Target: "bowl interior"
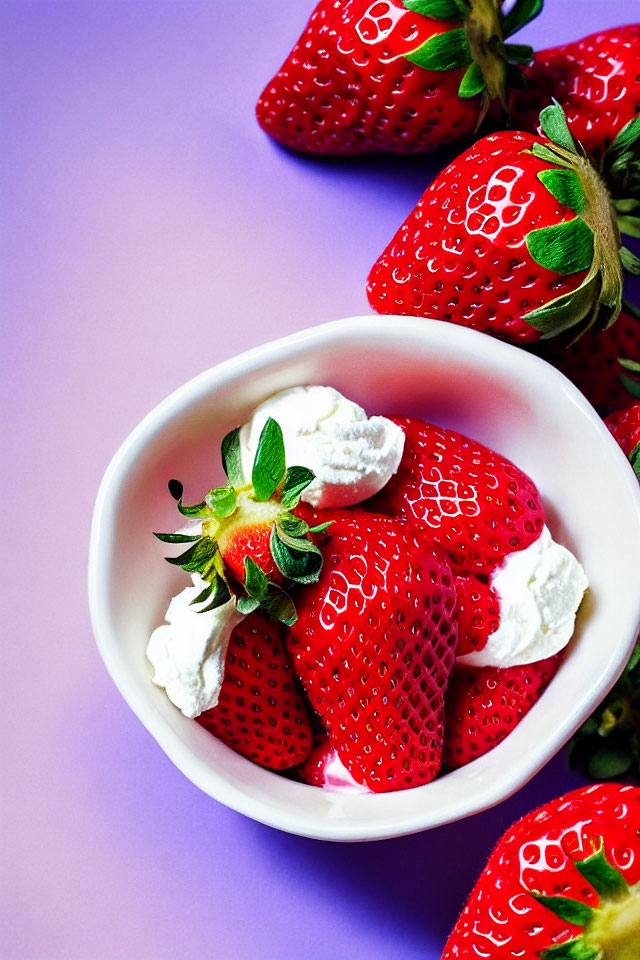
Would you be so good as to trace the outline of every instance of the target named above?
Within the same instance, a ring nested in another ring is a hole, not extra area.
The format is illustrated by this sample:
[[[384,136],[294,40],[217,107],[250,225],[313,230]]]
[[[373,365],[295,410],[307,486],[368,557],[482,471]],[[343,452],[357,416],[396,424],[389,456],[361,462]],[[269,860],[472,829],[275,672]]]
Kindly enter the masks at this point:
[[[108,468],[96,504],[90,558],[90,600],[95,633],[106,665],[129,704],[178,767],[208,794],[249,816],[282,829],[319,838],[349,840],[389,837],[445,823],[486,808],[517,790],[556,752],[611,686],[627,658],[640,620],[637,572],[640,567],[640,495],[625,458],[595,413],[574,387],[553,368],[518,349],[453,325],[407,318],[366,317],[334,322],[256,349],[206,371],[165,400],[133,431]],[[541,491],[553,536],[574,551],[585,567],[591,586],[568,657],[541,700],[503,744],[470,765],[417,789],[376,796],[329,793],[270,773],[236,755],[199,726],[183,717],[153,683],[144,650],[151,630],[162,622],[169,598],[186,584],[186,575],[162,560],[168,549],[150,533],[176,529],[177,513],[166,484],[173,477],[183,481],[185,502],[194,502],[222,480],[218,445],[227,431],[245,420],[255,404],[281,388],[304,383],[330,384],[374,413],[413,415],[463,432],[510,458],[533,478]]]

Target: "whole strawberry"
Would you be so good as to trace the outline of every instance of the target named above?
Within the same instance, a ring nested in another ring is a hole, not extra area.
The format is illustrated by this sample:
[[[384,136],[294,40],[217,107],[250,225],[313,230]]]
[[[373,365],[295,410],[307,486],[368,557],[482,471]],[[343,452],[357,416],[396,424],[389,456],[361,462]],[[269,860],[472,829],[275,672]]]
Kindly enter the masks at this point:
[[[640,788],[610,784],[580,788],[548,803],[520,819],[499,840],[475,886],[445,946],[441,960],[476,960],[481,957],[499,960],[636,960],[640,955]]]
[[[562,106],[573,134],[592,157],[601,158],[604,151],[613,141],[617,133],[640,112],[640,24],[630,24],[596,33],[574,42],[537,52],[533,63],[523,69],[528,82],[524,88],[513,92],[511,102],[512,123],[517,129],[539,132],[539,112],[554,99]]]
[[[456,668],[452,674],[446,697],[444,759],[447,766],[452,769],[458,768],[487,753],[508,735],[538,700],[557,671],[561,655],[557,654],[544,660],[529,664],[500,669],[496,667]]]
[[[302,763],[311,752],[312,736],[309,718],[301,697],[296,689],[294,674],[284,644],[280,626],[257,613],[252,613],[244,618],[235,628],[230,638],[225,661],[225,671],[217,706],[201,714],[196,721],[235,751],[260,765],[273,770],[282,770]]]
[[[326,512],[333,522],[321,536],[325,563],[317,583],[306,586],[297,599],[298,619],[289,629],[287,642],[298,676],[314,709],[320,716],[341,761],[356,782],[377,793],[429,783],[441,768],[444,694],[454,659],[457,636],[455,613],[456,593],[450,566],[438,548],[410,524],[355,509],[349,512]]]
[[[275,420],[269,417],[261,433],[250,478],[245,478],[241,461],[238,429],[231,431],[222,442],[222,461],[228,480],[228,485],[210,490],[199,504],[188,506],[182,503],[182,484],[174,480],[169,483],[169,490],[178,502],[179,513],[194,522],[194,533],[154,534],[165,543],[190,543],[184,554],[167,560],[190,573],[198,573],[208,585],[193,603],[210,602],[203,610],[211,610],[235,597],[238,611],[247,615],[259,607],[275,620],[290,623],[295,619],[295,606],[283,588],[293,583],[303,584],[317,581],[322,564],[322,554],[310,538],[309,525],[293,512],[298,505],[301,492],[314,480],[314,473],[303,466],[286,467],[282,430]]]
[[[501,960],[632,960],[640,957],[640,788],[611,783],[584,787],[551,801],[518,820],[499,840],[444,947],[441,960],[477,960],[478,956]]]
[[[398,470],[381,492],[369,502],[373,509],[419,523],[431,539],[445,551],[455,573],[461,575],[471,574],[486,579],[508,554],[525,548],[539,538],[545,522],[545,516],[539,493],[533,481],[510,461],[484,446],[456,432],[414,419],[391,417],[405,432],[404,453]],[[496,597],[473,598],[473,588],[484,594],[481,580],[470,584],[471,600],[463,609],[479,604],[489,614]]]
[[[567,332],[574,338],[588,328],[603,329],[613,323],[621,309],[623,266],[633,272],[640,270],[640,262],[620,241],[620,229],[635,233],[638,218],[627,213],[640,199],[640,180],[631,161],[616,173],[615,205],[602,179],[572,138],[560,107],[554,106],[542,111],[541,120],[547,139],[526,133],[502,132],[485,137],[460,156],[434,180],[373,267],[368,280],[368,297],[373,308],[380,313],[418,315],[459,323],[520,344]],[[640,125],[632,121],[611,148],[618,160],[637,147]]]
[[[506,16],[497,0],[319,0],[302,35],[281,68],[265,88],[257,104],[257,118],[263,129],[282,144],[302,152],[351,155],[375,151],[406,153],[426,151],[473,133],[493,100],[505,106],[507,85],[521,77],[517,64],[531,60],[532,48],[507,42],[509,37],[540,12],[543,0],[518,0]]]

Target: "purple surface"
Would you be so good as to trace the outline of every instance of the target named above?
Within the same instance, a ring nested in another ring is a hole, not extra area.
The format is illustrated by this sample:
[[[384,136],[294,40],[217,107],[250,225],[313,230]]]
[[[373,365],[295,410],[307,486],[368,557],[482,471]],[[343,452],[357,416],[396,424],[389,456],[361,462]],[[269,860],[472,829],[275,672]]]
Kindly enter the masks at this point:
[[[491,845],[513,818],[580,782],[561,755],[513,799],[480,817],[418,836],[384,843],[340,846],[294,838],[249,821],[204,796],[175,769],[131,713],[105,672],[93,641],[86,602],[85,574],[91,509],[102,471],[120,442],[149,408],[188,377],[242,349],[317,322],[368,312],[363,283],[369,267],[446,157],[322,162],[292,156],[271,144],[252,119],[255,99],[298,35],[312,3],[134,2],[5,2],[0,10],[2,45],[2,365],[4,517],[3,844],[1,955],[8,960],[270,960],[340,956],[387,960],[434,960]],[[634,18],[637,2],[582,3],[577,25],[573,0],[547,0],[548,12],[522,35],[541,47]]]

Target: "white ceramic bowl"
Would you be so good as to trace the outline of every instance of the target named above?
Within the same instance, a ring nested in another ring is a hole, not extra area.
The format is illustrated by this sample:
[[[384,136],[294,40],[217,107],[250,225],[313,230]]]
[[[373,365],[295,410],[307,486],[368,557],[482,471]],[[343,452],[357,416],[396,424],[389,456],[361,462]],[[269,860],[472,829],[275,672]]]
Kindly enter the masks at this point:
[[[454,821],[492,806],[517,791],[555,754],[608,691],[629,657],[640,619],[637,572],[640,568],[640,492],[627,461],[592,408],[566,378],[542,361],[514,347],[452,324],[386,315],[340,320],[267,344],[209,369],[173,393],[145,418],[122,445],[106,471],[95,505],[90,549],[89,590],[93,627],[104,662],[126,701],[174,763],[203,791],[231,808],[276,828],[310,837],[337,840],[366,840],[402,835]],[[169,597],[184,585],[185,574],[163,561],[165,549],[150,533],[175,527],[175,505],[166,490],[172,476],[184,481],[186,502],[194,501],[222,479],[218,450],[222,435],[245,420],[253,406],[281,388],[304,383],[331,384],[374,414],[410,414],[459,430],[509,457],[532,477],[540,489],[554,537],[574,551],[585,567],[591,586],[569,654],[543,697],[503,743],[476,761],[423,787],[380,795],[334,794],[280,777],[240,757],[172,706],[163,691],[153,685],[145,650],[150,631],[162,621]]]

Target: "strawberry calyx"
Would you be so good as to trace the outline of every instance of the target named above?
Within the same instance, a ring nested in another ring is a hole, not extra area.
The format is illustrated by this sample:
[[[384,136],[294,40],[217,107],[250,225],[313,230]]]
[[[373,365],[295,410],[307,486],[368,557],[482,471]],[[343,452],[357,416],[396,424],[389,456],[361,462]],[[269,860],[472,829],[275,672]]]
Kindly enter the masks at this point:
[[[201,521],[199,533],[153,534],[165,543],[191,543],[181,556],[165,558],[189,573],[198,573],[208,586],[192,601],[195,605],[210,601],[199,612],[209,611],[233,598],[240,613],[247,614],[259,608],[275,619],[291,625],[297,618],[294,602],[282,587],[287,584],[309,584],[318,580],[323,563],[323,555],[309,535],[326,529],[327,523],[312,527],[294,513],[303,492],[314,478],[313,472],[302,466],[286,467],[282,430],[274,418],[268,418],[260,436],[249,481],[245,480],[240,453],[239,428],[225,435],[221,448],[222,462],[228,481],[226,486],[210,490],[201,502],[187,506],[182,501],[183,486],[177,479],[169,482],[169,491],[176,500],[179,512],[188,519]]]
[[[640,884],[629,887],[620,871],[610,863],[604,852],[603,839],[592,855],[583,860],[573,860],[577,870],[599,896],[599,904],[595,906],[563,896],[545,896],[535,891],[530,891],[537,901],[563,920],[575,926],[583,928],[583,932],[572,939],[551,946],[541,953],[542,960],[635,960],[640,954]]]
[[[602,175],[608,185],[620,232],[636,238],[640,238],[640,114],[624,125],[603,155],[601,166]],[[621,256],[626,268],[631,272],[640,273],[638,260],[627,247],[621,247]]]
[[[533,260],[548,270],[561,275],[585,272],[585,277],[577,288],[524,315],[524,319],[547,338],[570,332],[571,339],[577,339],[589,326],[602,331],[616,320],[622,305],[623,269],[626,265],[616,215],[607,186],[569,130],[562,107],[555,102],[541,111],[540,122],[548,141],[545,145],[537,142],[529,152],[552,165],[538,174],[538,178],[559,203],[573,211],[573,218],[551,226],[533,230],[526,235],[526,246]]]
[[[406,9],[432,19],[453,22],[450,29],[432,36],[413,51],[405,55],[408,60],[425,69],[436,71],[466,68],[457,93],[463,99],[482,95],[481,122],[491,102],[497,99],[508,113],[506,90],[508,85],[522,87],[525,81],[519,65],[530,63],[535,53],[530,46],[504,42],[514,33],[540,13],[544,0],[517,0],[508,13],[504,16],[500,0],[402,0]]]

